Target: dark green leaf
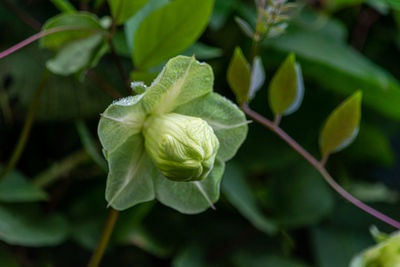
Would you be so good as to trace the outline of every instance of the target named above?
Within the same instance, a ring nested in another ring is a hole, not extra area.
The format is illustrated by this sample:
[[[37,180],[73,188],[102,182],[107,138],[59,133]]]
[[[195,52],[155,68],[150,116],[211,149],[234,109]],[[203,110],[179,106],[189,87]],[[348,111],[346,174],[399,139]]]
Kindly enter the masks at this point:
[[[361,116],[361,106],[362,92],[358,91],[348,98],[330,114],[322,129],[320,137],[320,146],[322,157],[345,148],[354,140],[358,133]]]
[[[269,235],[274,233],[278,230],[274,222],[266,217],[258,206],[250,187],[246,181],[242,170],[238,168],[236,164],[231,163],[227,165],[222,185],[222,189],[224,193],[232,205],[246,218],[258,229]]]
[[[211,15],[214,0],[205,0],[201,1],[193,0],[175,0],[155,11],[143,20],[138,29],[135,36],[133,51],[133,57],[135,65],[140,69],[147,69],[156,66],[169,58],[178,54],[187,48],[198,38],[205,28]]]
[[[66,13],[75,13],[76,11],[75,7],[67,0],[51,0],[51,1],[55,7],[56,6],[61,12]]]
[[[22,174],[15,170],[7,173],[7,174],[4,178],[0,180],[0,202],[32,202],[46,200],[48,195],[43,191],[30,183],[26,179]]]
[[[116,19],[118,25],[123,23],[126,21],[139,10],[144,7],[149,0],[108,0],[113,18]]]
[[[327,32],[314,31],[311,26],[307,29],[303,29],[293,25],[286,33],[278,38],[269,40],[268,44],[281,51],[290,52],[294,52],[301,61],[304,73],[311,81],[315,81],[320,85],[336,92],[342,95],[348,95],[362,87],[364,103],[379,112],[391,118],[400,120],[400,111],[397,107],[400,100],[400,83],[387,71],[372,62],[357,51],[350,47],[339,38],[328,37]]]
[[[250,88],[251,73],[249,64],[244,56],[242,51],[240,47],[236,47],[228,68],[227,77],[228,82],[231,88],[235,94],[236,98],[239,103],[244,103],[248,101],[248,96]]]
[[[25,207],[10,206],[0,205],[0,239],[9,244],[14,245],[32,246],[36,247],[41,246],[50,246],[59,244],[65,240],[67,236],[67,224],[64,218],[59,215],[55,215],[47,216],[42,213],[37,206]]]

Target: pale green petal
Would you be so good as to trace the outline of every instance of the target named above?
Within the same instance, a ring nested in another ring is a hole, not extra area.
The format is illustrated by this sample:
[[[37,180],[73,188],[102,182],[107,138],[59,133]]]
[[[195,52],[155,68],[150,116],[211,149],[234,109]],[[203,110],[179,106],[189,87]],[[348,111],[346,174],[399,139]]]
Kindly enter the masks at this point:
[[[178,56],[168,61],[168,62],[162,71],[152,84],[146,91],[143,98],[143,105],[147,113],[160,114],[168,113],[175,109],[178,106],[187,103],[212,91],[213,81],[214,79],[211,67],[207,64],[196,61],[194,57]]]
[[[137,134],[130,137],[117,149],[108,155],[109,169],[109,173],[107,181],[106,194],[106,200],[108,201],[109,205],[118,210],[123,210],[142,202],[149,201],[154,199],[153,177],[158,173],[144,149],[144,142],[142,134]]]
[[[119,147],[129,137],[140,132],[144,121],[145,115],[139,100],[142,98],[142,94],[138,96],[129,97],[118,100],[110,105],[101,116],[98,128],[98,133],[101,143],[106,151],[110,153]]]
[[[171,181],[162,176],[161,173],[154,179],[155,183],[156,197],[159,201],[165,205],[175,209],[182,213],[189,214],[194,214],[199,213],[207,209],[211,206],[211,203],[215,203],[218,199],[220,194],[220,184],[224,169],[225,164],[222,162],[217,160],[212,171],[207,178],[201,181],[189,182],[177,182]]]

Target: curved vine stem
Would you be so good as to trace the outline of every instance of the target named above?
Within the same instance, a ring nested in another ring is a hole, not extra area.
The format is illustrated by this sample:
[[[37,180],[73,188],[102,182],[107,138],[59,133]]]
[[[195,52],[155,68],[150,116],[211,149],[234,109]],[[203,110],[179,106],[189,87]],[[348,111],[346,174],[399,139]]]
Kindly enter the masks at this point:
[[[359,208],[382,221],[400,230],[400,222],[397,221],[376,210],[362,202],[353,196],[341,187],[331,176],[325,168],[324,165],[327,159],[325,157],[321,162],[317,160],[307,151],[292,138],[283,130],[276,124],[254,111],[249,107],[247,103],[241,105],[242,110],[250,117],[275,133],[297,152],[313,166],[323,177],[328,184],[339,194],[344,198]]]
[[[48,80],[50,76],[50,72],[46,69],[43,74],[41,79],[35,91],[34,97],[29,109],[21,134],[15,147],[11,157],[4,169],[0,173],[0,180],[5,177],[7,173],[15,167],[19,160],[25,147],[28,138],[38,109],[41,96],[46,86]]]
[[[88,265],[88,267],[95,267],[99,266],[100,263],[108,244],[114,228],[119,214],[119,211],[116,210],[110,207],[110,211],[107,219],[101,236],[96,248]]]
[[[77,26],[59,26],[61,27],[50,28],[52,29],[42,31],[36,34],[35,34],[21,42],[0,53],[0,59],[5,57],[22,48],[45,36],[55,33],[64,31],[77,30],[82,30],[93,31],[93,29],[85,27]]]

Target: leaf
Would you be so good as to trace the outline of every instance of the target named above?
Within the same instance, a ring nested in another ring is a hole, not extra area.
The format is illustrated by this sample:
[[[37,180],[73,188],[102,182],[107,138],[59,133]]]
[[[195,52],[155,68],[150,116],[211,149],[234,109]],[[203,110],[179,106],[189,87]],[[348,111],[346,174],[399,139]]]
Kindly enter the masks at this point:
[[[169,0],[149,0],[145,6],[141,9],[134,15],[126,21],[124,29],[128,47],[129,47],[129,57],[131,57],[136,33],[139,27],[145,18],[156,10],[160,8],[169,3]]]
[[[235,20],[236,22],[244,33],[250,38],[253,39],[255,34],[253,29],[251,27],[246,21],[239,17],[235,17]]]
[[[18,206],[0,205],[0,239],[5,242],[11,245],[33,246],[33,247],[58,245],[66,239],[67,235],[67,223],[64,218],[59,215],[46,216],[39,211],[38,206],[26,206],[23,208]]]
[[[117,21],[117,25],[122,24],[126,21],[139,10],[145,6],[149,0],[133,0],[135,1],[129,0],[108,0],[108,4],[109,4],[112,16]]]
[[[339,151],[346,147],[354,140],[358,133],[361,115],[361,104],[362,92],[358,91],[348,98],[330,114],[322,129],[320,137],[320,147],[322,156],[328,155],[331,153]]]
[[[90,13],[80,12],[81,13],[65,14],[61,14],[53,17],[46,21],[41,30],[47,30],[58,27],[77,27],[77,30],[73,30],[63,31],[55,33],[45,36],[40,39],[40,46],[48,48],[54,50],[58,49],[66,44],[71,41],[81,39],[92,35],[97,33],[101,33],[105,31],[101,24],[96,16]]]
[[[14,267],[19,267],[20,265],[17,260],[13,257],[14,256],[5,249],[7,248],[0,247],[0,264],[1,266]]]
[[[59,10],[64,13],[75,13],[76,11],[75,7],[67,0],[51,0],[51,1],[55,7]]]
[[[310,81],[319,84],[322,88],[327,89],[344,96],[348,95],[361,87],[363,91],[363,103],[384,115],[390,118],[400,120],[400,110],[397,106],[400,101],[400,83],[390,73],[373,62],[346,44],[344,39],[329,37],[323,30],[315,31],[312,27],[305,29],[292,25],[285,34],[277,38],[269,40],[266,44],[280,51],[289,52],[294,52],[301,61],[305,76],[309,77]]]
[[[371,238],[362,231],[358,229],[351,229],[341,226],[337,227],[329,226],[318,227],[311,230],[311,238],[316,264],[321,267],[327,267],[348,266],[352,257],[367,246],[372,242]]]
[[[329,187],[314,168],[302,162],[300,165],[293,164],[285,171],[281,169],[275,175],[274,180],[269,186],[269,191],[268,205],[272,205],[276,208],[272,213],[274,220],[281,225],[287,228],[293,229],[306,226],[312,224],[316,224],[329,215],[332,211],[334,207],[334,199],[331,191]]]
[[[174,258],[172,264],[173,267],[184,267],[188,266],[195,267],[201,267],[209,265],[206,262],[204,252],[202,248],[200,246],[196,245],[188,245],[190,246],[186,246],[180,251],[178,253]]]
[[[135,134],[126,139],[124,143],[111,153],[108,153],[109,168],[109,172],[107,180],[106,193],[106,200],[108,201],[108,205],[117,210],[123,210],[133,206],[139,203],[149,201],[155,198],[154,191],[153,178],[156,174],[156,170],[147,154],[146,155],[142,134]]]
[[[227,75],[227,79],[229,84],[231,88],[235,94],[237,100],[240,104],[248,101],[248,97],[250,86],[250,81],[251,77],[250,68],[249,64],[244,56],[242,51],[240,47],[236,47],[228,68]]]
[[[196,42],[182,53],[182,55],[191,56],[193,55],[198,59],[204,60],[211,59],[219,57],[223,54],[223,50],[221,48],[209,46],[205,44],[198,42]]]
[[[97,165],[104,171],[108,171],[107,164],[106,162],[99,151],[98,147],[95,143],[84,121],[82,120],[77,120],[75,123],[81,142],[86,151]]]
[[[284,115],[288,115],[292,113],[297,110],[300,106],[303,98],[304,92],[304,88],[300,66],[296,64],[295,58],[295,54],[290,54],[282,64],[277,71],[273,77],[270,84],[269,91],[269,103],[272,110],[275,115],[281,114]]]
[[[224,163],[216,159],[213,170],[211,172],[207,177],[207,178],[201,181],[191,182],[175,182],[167,179],[160,174],[155,179],[155,184],[156,198],[165,205],[175,209],[184,214],[196,214],[202,212],[210,207],[210,202],[215,203],[219,198],[219,187],[224,169]],[[196,185],[197,182],[200,186]]]
[[[267,254],[265,253],[249,252],[240,252],[234,255],[233,257],[237,267],[279,267],[309,267],[303,262],[286,256],[276,255],[279,253],[271,254],[270,252]]]
[[[155,11],[143,20],[136,32],[133,49],[133,60],[138,69],[147,69],[156,66],[171,57],[183,51],[191,45],[200,35],[204,30],[210,17],[214,1],[210,0],[196,1],[198,0],[175,0]]]
[[[239,168],[237,164],[231,163],[227,165],[227,169],[225,173],[222,185],[222,189],[231,204],[247,219],[258,229],[269,235],[276,233],[277,227],[273,221],[265,216],[259,207],[253,195],[254,195],[245,179],[243,171]]]
[[[93,81],[86,79],[82,83],[75,79],[56,75],[52,75],[49,79],[40,100],[39,108],[36,117],[40,121],[64,121],[76,118],[80,119],[97,117],[112,100],[112,98],[101,90]],[[34,45],[32,45],[21,50],[12,56],[0,60],[0,79],[5,79],[9,76],[13,81],[8,89],[10,98],[16,99],[15,107],[22,111],[26,111],[31,103],[37,85],[44,70],[45,61],[49,58]],[[107,71],[102,71],[99,69],[96,74],[108,81],[114,81],[113,78],[118,80],[119,77],[116,69],[107,69]],[[85,100],[90,99],[90,101]]]
[[[47,61],[46,65],[49,70],[56,74],[68,76],[69,75],[85,69],[91,67],[91,63],[92,59],[95,55],[96,49],[100,46],[105,42],[102,35],[96,34],[84,39],[70,42],[63,47],[56,55],[55,57]],[[104,53],[100,55],[96,55],[97,56],[101,57]]]
[[[20,172],[15,170],[8,172],[4,178],[0,180],[0,202],[29,202],[42,201],[47,199],[47,194],[43,191],[30,183],[26,179]]]
[[[265,71],[262,62],[261,58],[258,56],[254,58],[253,67],[251,73],[251,77],[249,93],[248,94],[249,100],[253,99],[258,90],[262,87],[265,81]]]
[[[234,156],[246,137],[248,129],[246,118],[243,113],[229,100],[215,93],[212,93],[196,99],[184,105],[179,106],[174,112],[185,115],[192,116],[196,116],[200,117],[208,123],[213,129],[219,141],[220,145],[217,156],[221,160],[226,161],[230,159]]]
[[[143,106],[147,113],[152,113],[161,114],[170,112],[178,106],[189,102],[194,99],[202,96],[212,91],[212,87],[214,78],[211,67],[208,65],[197,61],[192,57],[178,56],[168,61],[168,62],[153,84],[146,91],[143,97]]]

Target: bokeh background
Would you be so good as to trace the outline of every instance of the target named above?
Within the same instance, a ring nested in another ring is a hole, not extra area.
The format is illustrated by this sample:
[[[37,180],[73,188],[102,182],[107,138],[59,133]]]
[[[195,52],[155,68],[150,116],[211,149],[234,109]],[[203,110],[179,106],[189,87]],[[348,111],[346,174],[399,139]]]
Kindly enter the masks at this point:
[[[354,255],[375,243],[369,232],[372,225],[389,234],[395,230],[353,206],[336,194],[315,170],[273,133],[254,122],[249,125],[248,137],[236,156],[227,165],[221,188],[221,196],[215,211],[210,210],[198,215],[183,215],[154,201],[142,204],[123,212],[118,222],[102,266],[225,266],[336,267],[347,266]],[[282,120],[281,127],[319,159],[318,138],[323,122],[332,110],[356,89],[364,91],[360,132],[355,142],[343,151],[330,157],[327,167],[334,178],[353,195],[395,219],[400,218],[399,199],[400,182],[398,157],[400,152],[400,3],[395,0],[310,0],[296,2],[297,6],[291,10],[289,26],[282,35],[262,42],[260,50],[267,80],[251,104],[253,109],[269,118],[273,116],[268,106],[268,82],[287,54],[293,51],[302,67],[305,85],[304,102],[298,111]],[[114,99],[107,88],[112,87],[122,95],[128,95],[111,54],[107,53],[96,66],[81,77],[77,75],[63,76],[52,74],[45,87],[27,145],[17,166],[0,184],[0,266],[85,266],[96,244],[107,215],[106,202],[104,198],[106,172],[96,132],[99,115]],[[36,42],[0,60],[0,162],[4,166],[12,153],[21,131],[37,86],[46,67],[45,62],[53,55]],[[215,91],[230,99],[236,100],[226,81],[226,71],[235,46],[240,46],[248,57],[251,49],[251,41],[240,29],[234,19],[237,15],[254,26],[257,14],[254,1],[236,0],[216,0],[208,26],[199,39],[182,54],[190,55],[195,53],[197,58],[211,64],[215,75]],[[36,33],[45,21],[60,12],[49,0],[0,0],[0,47],[2,51]],[[128,50],[122,25],[118,27],[113,42],[127,74],[134,69]],[[106,1],[70,1],[76,8],[90,11],[101,17],[109,15],[110,11]],[[271,224],[279,227],[278,233],[271,234]]]

